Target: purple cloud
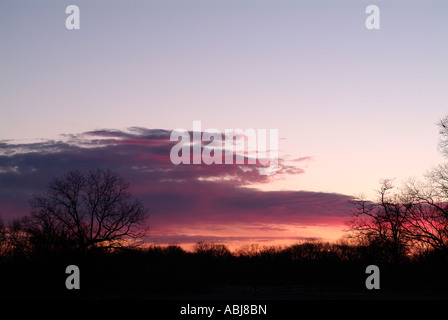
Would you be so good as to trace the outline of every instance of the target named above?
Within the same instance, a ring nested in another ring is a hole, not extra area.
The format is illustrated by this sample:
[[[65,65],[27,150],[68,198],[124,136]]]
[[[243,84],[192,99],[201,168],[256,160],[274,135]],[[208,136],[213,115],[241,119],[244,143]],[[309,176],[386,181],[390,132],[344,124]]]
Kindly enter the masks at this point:
[[[6,220],[29,213],[28,202],[34,194],[42,192],[51,179],[62,175],[71,170],[85,171],[96,168],[108,168],[119,173],[130,182],[133,194],[139,198],[150,211],[150,223],[154,234],[158,235],[160,239],[176,239],[176,230],[193,230],[204,225],[213,225],[218,227],[222,225],[245,226],[252,232],[256,229],[281,232],[281,225],[299,226],[304,225],[330,225],[340,223],[350,213],[347,202],[352,198],[346,195],[300,191],[262,191],[247,187],[254,183],[268,183],[277,176],[260,176],[258,169],[259,165],[216,164],[208,165],[173,165],[170,160],[170,151],[175,143],[169,140],[170,131],[158,129],[131,128],[127,131],[111,130],[97,130],[74,135],[64,135],[62,141],[47,141],[25,144],[15,144],[9,141],[0,143],[0,213]],[[296,166],[289,166],[280,158],[278,174],[303,174],[304,170]],[[187,235],[182,231],[178,231],[179,239],[191,239],[191,234]],[[200,234],[196,239],[202,239]],[[169,231],[170,235],[163,234]],[[269,231],[265,231],[267,237]]]

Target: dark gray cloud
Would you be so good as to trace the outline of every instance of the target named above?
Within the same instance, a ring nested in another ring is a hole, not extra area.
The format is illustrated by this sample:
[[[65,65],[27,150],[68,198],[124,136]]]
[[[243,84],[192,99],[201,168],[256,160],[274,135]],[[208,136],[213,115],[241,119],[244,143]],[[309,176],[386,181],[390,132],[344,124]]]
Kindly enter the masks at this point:
[[[263,191],[244,187],[254,183],[267,183],[277,176],[264,176],[259,174],[258,165],[215,164],[209,165],[173,165],[169,157],[171,148],[176,143],[169,141],[170,130],[138,128],[134,127],[127,131],[111,130],[97,130],[75,135],[64,135],[62,141],[47,141],[25,144],[15,144],[11,142],[0,142],[0,213],[7,219],[29,213],[28,202],[34,194],[43,192],[51,179],[62,176],[70,170],[86,171],[97,168],[108,168],[118,172],[130,183],[133,194],[141,199],[150,212],[150,223],[160,229],[200,225],[204,223],[213,224],[291,224],[295,225],[312,224],[328,225],[339,222],[350,214],[346,203],[351,197],[338,194],[297,191]],[[299,174],[305,172],[300,167],[286,166],[280,158],[278,174]]]

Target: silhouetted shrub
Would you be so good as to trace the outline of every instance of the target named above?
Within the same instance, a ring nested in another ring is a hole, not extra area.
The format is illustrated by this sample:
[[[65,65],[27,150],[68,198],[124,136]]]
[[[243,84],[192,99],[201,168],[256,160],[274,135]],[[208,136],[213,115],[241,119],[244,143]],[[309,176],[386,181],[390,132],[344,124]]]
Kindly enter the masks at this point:
[[[231,254],[227,247],[225,245],[221,244],[212,243],[206,242],[199,242],[194,245],[193,251],[197,254],[203,256],[219,258],[228,258]]]

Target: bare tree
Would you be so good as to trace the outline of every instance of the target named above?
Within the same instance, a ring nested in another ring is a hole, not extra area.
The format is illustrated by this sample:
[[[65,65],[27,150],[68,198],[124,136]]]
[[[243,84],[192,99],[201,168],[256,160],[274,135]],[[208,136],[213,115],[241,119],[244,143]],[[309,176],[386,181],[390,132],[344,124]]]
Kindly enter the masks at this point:
[[[3,256],[5,253],[7,246],[7,231],[3,221],[0,216],[0,256]]]
[[[440,138],[439,143],[439,149],[444,156],[448,158],[448,116],[446,116],[438,122]]]
[[[129,185],[116,173],[106,170],[97,169],[85,175],[77,171],[70,172],[62,179],[58,178],[49,183],[47,192],[34,198],[31,202],[31,216],[22,220],[22,227],[27,233],[33,246],[42,246],[46,249],[67,248],[85,249],[95,246],[109,247],[122,246],[125,241],[145,236],[147,229],[145,225],[148,214],[141,203],[137,199],[133,199],[128,191]]]
[[[409,206],[403,202],[399,194],[395,193],[390,196],[390,191],[394,188],[391,180],[383,180],[379,192],[379,198],[377,202],[372,202],[360,197],[352,202],[354,209],[352,213],[352,218],[348,223],[350,231],[354,232],[358,237],[367,239],[370,244],[376,245],[386,253],[390,258],[392,262],[398,263],[408,250],[408,243],[409,239],[406,227]]]
[[[409,234],[411,234],[413,239],[421,245],[434,249],[442,249],[446,250],[448,247],[448,164],[446,163],[437,166],[428,171],[423,180],[418,181],[414,179],[408,181],[405,192],[410,207],[408,219]],[[439,151],[446,157],[448,157],[448,116],[446,116],[438,122],[440,138],[439,143]]]
[[[202,242],[202,241],[196,243],[193,248],[193,251],[197,254],[205,256],[214,257],[227,257],[231,254],[227,247],[225,245],[211,242]]]
[[[423,181],[410,180],[407,185],[406,193],[410,203],[412,204],[408,219],[409,231],[415,240],[423,243],[435,249],[448,249],[448,164],[443,164],[434,168],[426,174],[426,179]]]

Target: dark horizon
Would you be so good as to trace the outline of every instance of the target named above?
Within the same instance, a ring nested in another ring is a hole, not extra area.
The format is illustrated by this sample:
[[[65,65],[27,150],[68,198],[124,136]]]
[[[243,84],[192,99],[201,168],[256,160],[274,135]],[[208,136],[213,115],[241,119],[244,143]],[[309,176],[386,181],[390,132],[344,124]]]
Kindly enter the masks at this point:
[[[0,294],[4,299],[91,300],[149,300],[160,309],[157,301],[181,301],[167,304],[177,316],[212,316],[209,308],[206,314],[182,314],[191,301],[249,301],[267,300],[269,318],[278,318],[279,307],[269,303],[275,299],[293,305],[300,300],[432,300],[448,298],[448,66],[447,61],[448,1],[428,0],[366,2],[357,0],[261,0],[79,1],[74,2],[0,0]],[[217,317],[228,307],[211,303]],[[319,303],[314,311],[331,310]],[[298,307],[294,315],[306,314]]]

